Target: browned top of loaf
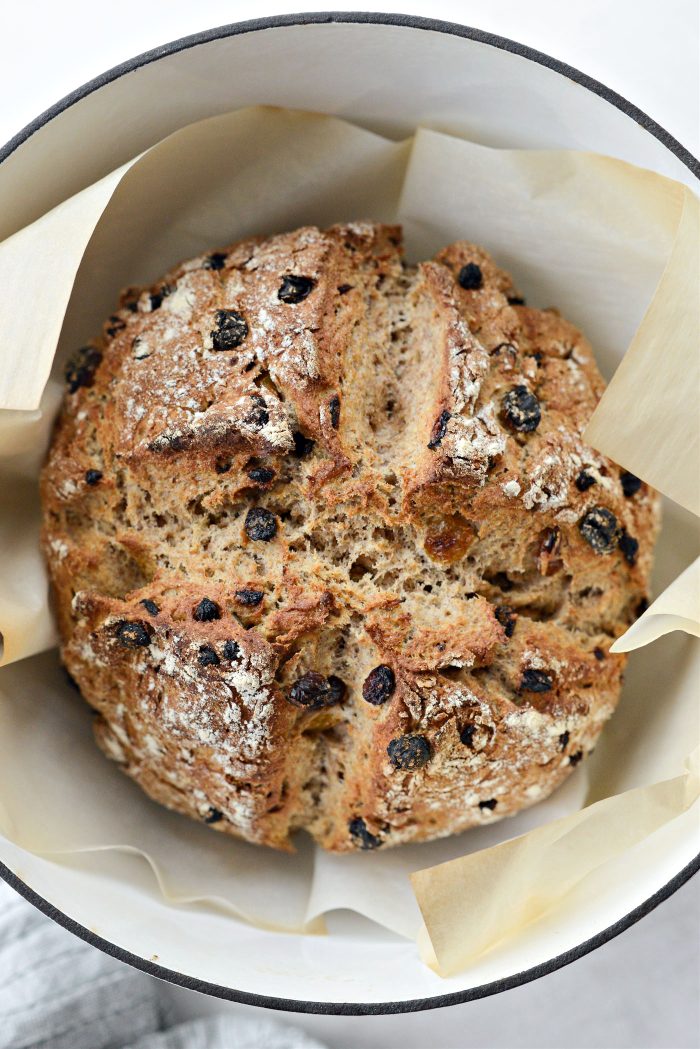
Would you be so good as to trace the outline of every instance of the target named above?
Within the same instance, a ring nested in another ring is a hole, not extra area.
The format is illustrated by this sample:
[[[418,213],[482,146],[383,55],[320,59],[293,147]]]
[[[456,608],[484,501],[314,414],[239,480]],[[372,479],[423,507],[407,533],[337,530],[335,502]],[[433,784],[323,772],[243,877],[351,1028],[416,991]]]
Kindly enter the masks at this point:
[[[400,228],[356,223],[249,240],[182,264],[149,290],[128,290],[99,340],[68,368],[69,388],[43,479],[45,535],[61,630],[85,694],[104,692],[116,664],[115,623],[144,622],[152,642],[130,673],[155,658],[176,684],[166,695],[170,729],[220,745],[229,730],[215,696],[239,697],[237,774],[254,781],[257,764],[316,723],[357,726],[377,713],[360,695],[363,675],[382,658],[398,675],[397,699],[386,737],[427,717],[421,674],[450,673],[490,703],[564,712],[582,705],[578,684],[606,676],[593,652],[625,629],[646,592],[656,517],[654,494],[584,444],[581,433],[604,387],[586,339],[555,311],[529,308],[483,249],[459,241],[413,269],[402,262]],[[307,669],[343,677],[351,698],[322,712],[300,710],[288,701],[291,684]],[[282,806],[285,825],[268,837],[283,845],[289,828],[316,820],[319,790],[306,784]],[[237,644],[240,660],[232,667],[201,664],[203,645],[221,656],[226,640]],[[545,667],[553,680],[547,692],[522,691],[523,673]],[[217,604],[220,616],[204,621],[192,615],[204,597]],[[155,602],[157,614],[145,614],[143,600]]]

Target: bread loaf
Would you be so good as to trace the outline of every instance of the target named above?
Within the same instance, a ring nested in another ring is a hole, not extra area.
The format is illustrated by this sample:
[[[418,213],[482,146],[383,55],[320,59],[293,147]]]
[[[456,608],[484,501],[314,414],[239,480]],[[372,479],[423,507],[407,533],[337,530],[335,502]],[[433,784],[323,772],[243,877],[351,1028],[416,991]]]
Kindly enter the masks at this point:
[[[459,241],[416,268],[403,263],[400,228],[355,223],[248,240],[181,264],[150,289],[129,289],[98,339],[68,363],[66,395],[42,478],[43,538],[66,667],[94,710],[97,742],[154,800],[230,834],[285,850],[298,828],[332,851],[371,849],[436,838],[508,816],[546,797],[592,749],[619,696],[624,658],[609,654],[610,643],[633,621],[646,597],[658,507],[650,488],[584,444],[581,435],[604,386],[586,339],[553,309],[531,309],[484,249]]]

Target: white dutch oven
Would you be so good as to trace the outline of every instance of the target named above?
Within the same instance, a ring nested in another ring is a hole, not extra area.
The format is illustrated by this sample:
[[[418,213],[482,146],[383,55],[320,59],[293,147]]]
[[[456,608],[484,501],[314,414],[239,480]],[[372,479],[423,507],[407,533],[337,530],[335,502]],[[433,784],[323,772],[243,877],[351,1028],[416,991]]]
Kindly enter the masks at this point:
[[[328,112],[397,139],[421,125],[461,135],[494,147],[573,148],[613,155],[685,182],[697,191],[700,165],[679,143],[634,106],[580,72],[517,43],[464,27],[414,17],[342,13],[287,16],[225,26],[169,44],[114,68],[56,104],[0,150],[0,240],[184,124],[258,102]],[[482,997],[537,978],[587,953],[627,928],[681,886],[700,866],[694,841],[670,828],[653,864],[644,866],[633,884],[602,886],[560,923],[542,922],[508,948],[490,953],[468,971],[445,980],[420,963],[415,945],[383,933],[358,917],[336,924],[331,937],[306,937],[265,932],[202,910],[145,905],[139,893],[95,869],[90,873],[53,865],[3,842],[0,873],[15,889],[62,925],[100,949],[161,978],[216,996],[273,1008],[338,1013],[380,1013],[436,1007]]]

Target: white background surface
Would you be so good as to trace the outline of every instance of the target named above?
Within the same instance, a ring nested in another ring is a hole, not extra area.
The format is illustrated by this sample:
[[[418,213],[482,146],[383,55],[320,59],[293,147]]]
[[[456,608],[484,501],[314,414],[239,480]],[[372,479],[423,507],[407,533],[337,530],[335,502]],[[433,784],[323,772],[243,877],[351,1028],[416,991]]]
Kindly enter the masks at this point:
[[[471,25],[527,43],[590,74],[638,105],[695,154],[700,153],[700,7],[695,0],[602,0],[426,0],[355,7],[333,3],[212,0],[123,0],[98,5],[92,0],[41,0],[35,4],[6,0],[0,9],[0,144],[67,92],[113,65],[177,37],[233,21],[301,10],[357,9],[422,14]],[[678,1049],[700,1045],[699,978],[700,882],[697,878],[643,922],[588,957],[533,984],[484,1001],[437,1012],[394,1017],[347,1018],[299,1016],[291,1019],[333,1046],[456,1049],[460,1047],[605,1047]],[[240,1008],[164,985],[163,991],[180,1017]]]

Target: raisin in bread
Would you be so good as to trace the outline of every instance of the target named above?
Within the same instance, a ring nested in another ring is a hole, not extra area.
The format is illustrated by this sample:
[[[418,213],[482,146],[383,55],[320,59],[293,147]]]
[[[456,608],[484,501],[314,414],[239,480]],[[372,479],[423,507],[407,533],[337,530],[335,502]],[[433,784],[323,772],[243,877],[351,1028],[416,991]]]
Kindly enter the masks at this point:
[[[367,222],[248,240],[182,264],[151,289],[127,291],[102,335],[67,365],[67,392],[43,475],[44,547],[52,581],[65,665],[93,708],[98,743],[153,799],[231,834],[285,850],[300,827],[328,850],[347,851],[431,839],[508,816],[547,796],[591,750],[619,696],[624,660],[608,650],[645,601],[657,520],[657,497],[644,484],[583,444],[581,433],[604,387],[587,341],[555,311],[529,308],[485,250],[461,241],[414,268],[402,261],[400,229]]]

